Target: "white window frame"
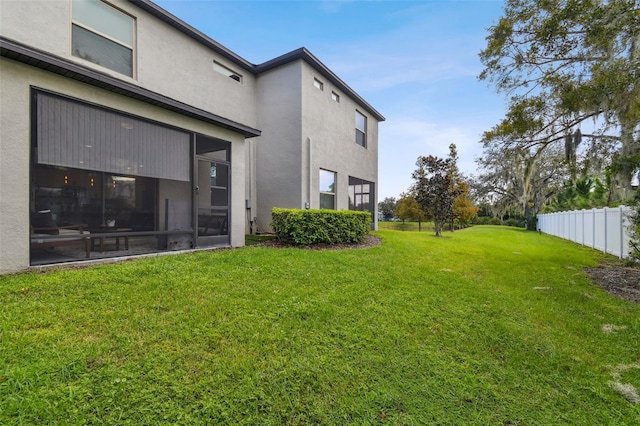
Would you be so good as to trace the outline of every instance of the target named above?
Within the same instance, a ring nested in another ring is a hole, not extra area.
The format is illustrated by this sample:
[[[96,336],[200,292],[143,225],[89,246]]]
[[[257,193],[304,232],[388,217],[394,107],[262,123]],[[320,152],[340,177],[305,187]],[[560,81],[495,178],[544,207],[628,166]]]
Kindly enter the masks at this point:
[[[315,87],[321,91],[325,90],[324,89],[324,86],[323,82],[316,78],[314,78],[313,85],[314,83],[314,87]]]
[[[339,104],[340,101],[340,95],[338,94],[334,91],[332,91],[331,96],[332,100]]]
[[[337,173],[333,171],[325,169],[319,169],[318,178],[319,176],[319,182],[318,186],[319,190],[319,205],[322,209],[322,200],[323,196],[331,196],[333,200],[333,205],[332,210],[337,210],[337,199],[336,195],[337,179]],[[323,173],[327,173],[333,175],[333,191],[323,190],[322,185],[322,181],[323,181],[322,177]]]

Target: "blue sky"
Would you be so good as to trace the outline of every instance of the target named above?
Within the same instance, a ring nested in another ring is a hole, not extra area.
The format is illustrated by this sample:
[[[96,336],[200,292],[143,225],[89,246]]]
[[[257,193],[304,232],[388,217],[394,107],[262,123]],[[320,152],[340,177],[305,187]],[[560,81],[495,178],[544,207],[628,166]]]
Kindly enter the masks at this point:
[[[382,1],[284,1],[154,0],[162,7],[252,63],[258,64],[304,46],[380,112],[387,119],[379,125],[379,200],[397,196],[409,188],[417,157],[421,155],[447,156],[449,143],[456,143],[459,153],[459,168],[468,175],[475,172],[475,159],[481,152],[480,137],[504,116],[504,98],[485,82],[477,81],[477,75],[483,70],[477,54],[485,47],[488,26],[496,24],[502,13],[503,2],[496,0]]]

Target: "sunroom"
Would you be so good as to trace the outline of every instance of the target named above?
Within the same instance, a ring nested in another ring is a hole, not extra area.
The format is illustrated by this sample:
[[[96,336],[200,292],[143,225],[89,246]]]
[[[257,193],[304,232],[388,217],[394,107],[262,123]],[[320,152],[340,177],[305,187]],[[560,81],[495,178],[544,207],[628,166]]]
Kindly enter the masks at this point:
[[[104,107],[37,88],[32,88],[32,130],[30,200],[30,265],[39,265],[138,255],[203,247],[226,246],[230,244],[230,203],[231,143],[226,141]]]

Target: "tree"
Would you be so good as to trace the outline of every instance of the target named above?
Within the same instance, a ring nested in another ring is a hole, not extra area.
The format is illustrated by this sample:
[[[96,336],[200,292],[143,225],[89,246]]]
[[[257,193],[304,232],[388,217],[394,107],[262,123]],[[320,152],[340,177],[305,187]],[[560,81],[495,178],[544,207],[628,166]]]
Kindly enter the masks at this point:
[[[401,199],[397,202],[397,206],[395,212],[396,216],[401,219],[404,223],[405,220],[417,221],[419,225],[419,232],[421,229],[421,223],[426,220],[426,216],[425,212],[421,210],[420,206],[414,197],[406,194],[401,194]]]
[[[439,237],[442,233],[443,226],[453,218],[453,202],[458,194],[453,188],[450,170],[454,161],[451,157],[446,159],[441,159],[434,156],[420,156],[415,164],[419,167],[413,172],[412,177],[415,181],[411,191],[423,211],[434,221],[435,235]]]
[[[551,145],[564,146],[567,167],[573,181],[578,177],[578,168],[594,167],[588,160],[609,157],[617,199],[622,198],[630,188],[632,172],[640,165],[640,33],[640,3],[636,0],[508,0],[500,22],[490,29],[486,48],[479,55],[485,67],[479,78],[493,82],[497,89],[511,96],[508,114],[502,122],[485,135],[486,139],[503,139],[504,146],[540,151]],[[579,126],[589,121],[596,123],[592,134],[581,134]],[[577,159],[577,149],[582,142],[582,166]]]
[[[477,214],[479,208],[475,206],[473,202],[469,197],[469,193],[468,184],[463,181],[458,186],[460,193],[454,200],[453,205],[453,219],[458,222],[459,226],[466,227],[473,219]],[[452,231],[453,229],[453,223],[452,225]]]
[[[454,222],[458,222],[463,227],[467,225],[475,215],[478,210],[469,198],[469,193],[468,186],[463,175],[459,171],[457,164],[458,156],[456,144],[449,144],[449,167],[447,172],[450,179],[450,192],[453,194],[458,194],[453,201],[453,213],[450,220],[450,231],[454,232]]]
[[[610,182],[609,173],[606,173],[604,184],[598,177],[592,178],[593,177],[577,178],[575,182],[567,181],[551,202],[544,208],[544,212],[564,211],[577,210],[593,208],[599,208],[607,206],[608,200],[607,194],[611,194],[608,188]]]
[[[382,213],[384,220],[389,220],[393,218],[397,203],[396,199],[393,197],[387,197],[378,203],[378,210]]]
[[[515,212],[525,217],[527,229],[536,230],[536,215],[544,204],[554,196],[567,178],[563,164],[563,158],[559,150],[550,148],[536,151],[523,149],[519,147],[504,148],[501,144],[485,143],[484,153],[477,161],[480,175],[474,178],[474,191],[476,202],[487,202],[493,206],[493,214],[503,217],[507,212],[511,213]]]

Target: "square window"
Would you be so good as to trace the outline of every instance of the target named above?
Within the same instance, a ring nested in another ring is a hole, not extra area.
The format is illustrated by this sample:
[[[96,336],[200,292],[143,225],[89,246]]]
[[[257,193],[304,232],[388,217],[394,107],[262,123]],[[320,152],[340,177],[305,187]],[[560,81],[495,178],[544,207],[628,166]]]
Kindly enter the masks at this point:
[[[332,100],[338,103],[340,102],[340,97],[337,93],[333,92],[332,92],[331,96]]]
[[[128,76],[133,78],[134,50],[134,28],[135,22],[134,18],[98,0],[73,0],[72,21],[72,55]]]
[[[323,89],[323,82],[315,78],[313,83],[316,88],[322,91]]]

